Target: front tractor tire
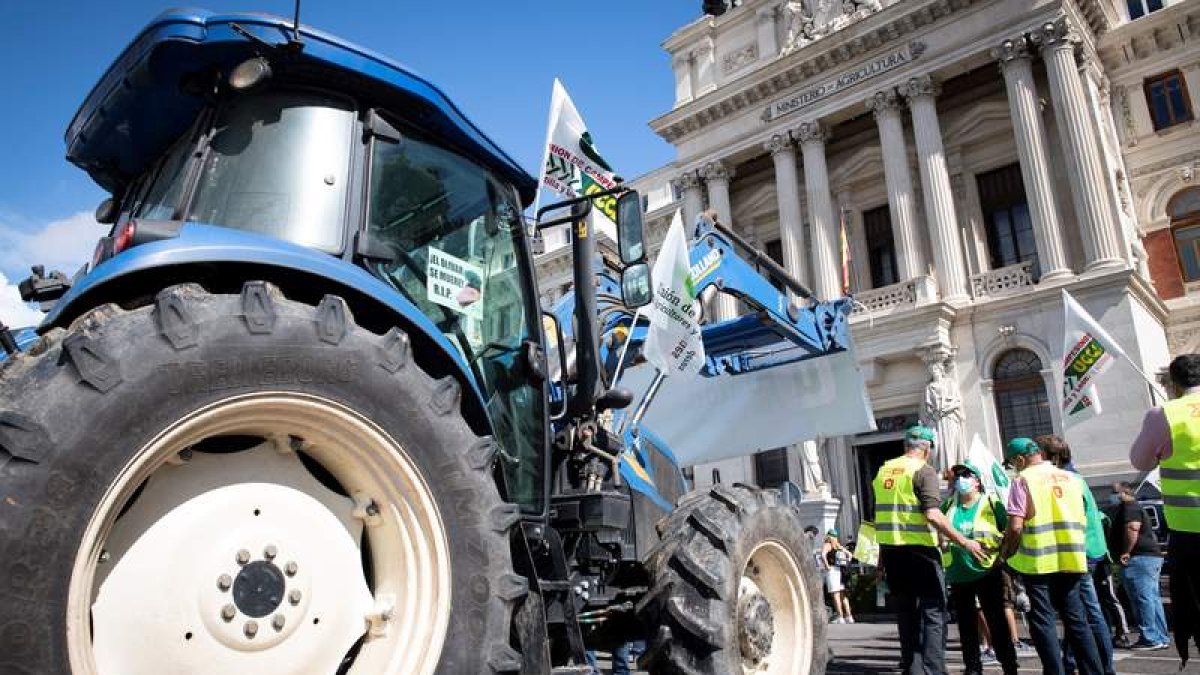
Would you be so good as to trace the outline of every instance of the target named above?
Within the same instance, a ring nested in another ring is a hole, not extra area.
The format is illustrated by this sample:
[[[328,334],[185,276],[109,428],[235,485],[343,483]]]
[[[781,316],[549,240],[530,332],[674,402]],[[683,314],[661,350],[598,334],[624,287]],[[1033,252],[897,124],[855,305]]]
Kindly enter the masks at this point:
[[[820,579],[796,508],[783,503],[778,492],[739,485],[718,485],[683,496],[677,509],[659,524],[661,541],[647,558],[653,586],[637,609],[650,637],[642,663],[652,675],[819,675],[825,672],[827,656],[825,611]]]
[[[518,507],[501,501],[492,473],[496,446],[471,430],[460,411],[461,391],[453,376],[437,380],[424,371],[399,327],[381,336],[357,326],[345,301],[328,295],[316,307],[287,299],[267,282],[248,282],[239,295],[216,295],[190,283],[167,288],[149,304],[128,310],[110,304],[90,310],[67,330],[52,329],[30,352],[0,363],[0,673],[136,675],[167,673],[442,675],[511,673],[520,667],[520,656],[509,645],[511,612],[528,587],[512,570],[509,533],[519,519]]]

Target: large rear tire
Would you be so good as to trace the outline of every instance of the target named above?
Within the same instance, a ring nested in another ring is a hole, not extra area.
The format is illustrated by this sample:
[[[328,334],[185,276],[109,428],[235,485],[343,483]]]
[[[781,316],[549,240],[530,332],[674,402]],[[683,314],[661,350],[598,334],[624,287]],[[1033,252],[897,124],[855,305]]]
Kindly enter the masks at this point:
[[[494,443],[473,433],[460,413],[461,391],[452,376],[437,381],[422,370],[399,328],[380,336],[357,326],[342,299],[327,295],[317,307],[288,300],[270,284],[250,281],[239,295],[213,295],[192,284],[165,289],[152,304],[126,311],[112,304],[92,310],[66,330],[52,330],[33,350],[0,366],[0,673],[131,675],[168,672],[438,674],[515,672],[521,659],[509,645],[511,611],[528,587],[512,570],[508,532],[520,517],[516,506],[501,501],[493,477]]]
[[[653,586],[638,608],[642,623],[648,627],[651,636],[642,662],[652,675],[822,675],[825,671],[827,656],[825,612],[817,570],[805,538],[797,509],[783,503],[777,492],[741,486],[717,486],[683,496],[677,509],[659,524],[662,540],[647,558]]]

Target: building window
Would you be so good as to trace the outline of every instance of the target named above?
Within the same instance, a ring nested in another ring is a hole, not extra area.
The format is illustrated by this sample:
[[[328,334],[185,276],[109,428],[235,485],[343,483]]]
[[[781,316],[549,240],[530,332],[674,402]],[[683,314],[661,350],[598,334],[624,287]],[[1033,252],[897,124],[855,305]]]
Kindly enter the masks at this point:
[[[1032,438],[1042,434],[1054,433],[1046,385],[1041,373],[1042,365],[1039,357],[1030,350],[1018,348],[1004,352],[998,359],[993,370],[993,389],[1002,443],[1018,437]]]
[[[1184,77],[1178,69],[1145,80],[1144,86],[1147,102],[1156,132],[1178,124],[1192,120],[1192,111]]]
[[[786,448],[778,448],[754,454],[755,481],[758,486],[764,488],[775,488],[788,479],[788,462]]]
[[[1200,282],[1200,188],[1189,188],[1173,196],[1167,210],[1171,218],[1174,242],[1181,274],[1185,282]]]
[[[1024,188],[1019,164],[1013,164],[977,175],[981,207],[984,216],[991,269],[997,269],[1028,261],[1033,262],[1033,275],[1036,279],[1039,274],[1035,239]]]
[[[1127,0],[1127,5],[1129,13],[1130,19],[1134,20],[1153,12],[1163,8],[1162,0]]]
[[[872,288],[878,288],[899,282],[898,269],[888,206],[884,205],[863,212],[864,234],[866,241]]]

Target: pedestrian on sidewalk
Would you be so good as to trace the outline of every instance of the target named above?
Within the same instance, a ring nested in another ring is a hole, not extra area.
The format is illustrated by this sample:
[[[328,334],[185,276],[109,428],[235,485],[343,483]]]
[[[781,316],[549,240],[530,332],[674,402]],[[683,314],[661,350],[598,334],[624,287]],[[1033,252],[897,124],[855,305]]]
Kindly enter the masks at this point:
[[[846,594],[845,580],[848,576],[848,570],[852,555],[840,542],[838,530],[830,529],[827,533],[820,552],[825,564],[825,585],[837,616],[833,619],[832,623],[839,624],[854,623],[849,600]]]
[[[1005,450],[1005,461],[1019,472],[1010,489],[1007,511],[1009,519],[1000,555],[1014,571],[1020,574],[1030,601],[1029,629],[1045,675],[1064,675],[1056,619],[1061,619],[1081,675],[1102,675],[1104,670],[1081,598],[1080,585],[1087,569],[1085,548],[1086,530],[1085,504],[1079,481],[1044,459],[1040,447],[1030,438],[1018,438],[1010,441]]]
[[[980,543],[985,553],[985,560],[980,560],[955,544],[949,544],[943,558],[952,599],[958,619],[961,649],[965,665],[964,675],[982,675],[981,633],[975,607],[980,607],[995,658],[1000,664],[1005,675],[1015,675],[1018,671],[1017,657],[1004,610],[1004,582],[1002,568],[995,564],[1001,538],[1007,522],[1004,504],[983,490],[978,471],[968,464],[952,466],[954,496],[943,506],[947,519],[956,531],[965,538]]]
[[[1130,462],[1142,472],[1160,468],[1165,518],[1170,533],[1167,572],[1169,576],[1176,649],[1186,665],[1190,639],[1200,644],[1200,354],[1185,354],[1174,358],[1169,367],[1169,386],[1172,400],[1147,412],[1141,430],[1130,451]]]
[[[1086,517],[1085,552],[1087,563],[1087,573],[1081,581],[1079,591],[1105,675],[1115,675],[1115,663],[1112,636],[1103,612],[1093,580],[1095,568],[1109,556],[1103,519],[1089,486],[1073,465],[1071,449],[1064,439],[1056,435],[1040,435],[1035,439],[1042,451],[1045,458],[1074,478],[1078,483],[1083,496]],[[1068,674],[1077,670],[1074,655],[1068,643],[1064,641],[1062,655],[1064,668]]]
[[[981,545],[965,537],[952,527],[940,509],[941,496],[937,473],[928,463],[935,449],[935,433],[927,427],[915,426],[905,431],[904,454],[885,463],[873,480],[874,522],[880,547],[880,558],[886,581],[895,601],[901,650],[900,670],[907,675],[945,675],[946,629],[946,604],[944,574],[937,542],[938,532],[980,561],[987,559]]]
[[[1119,482],[1113,485],[1114,494],[1120,502],[1121,507],[1114,522],[1114,531],[1118,534],[1113,541],[1119,546],[1114,554],[1120,565],[1122,579],[1137,609],[1138,627],[1141,637],[1130,649],[1137,650],[1154,650],[1167,649],[1169,645],[1168,631],[1160,588],[1160,578],[1163,560],[1158,540],[1148,516],[1137,501],[1132,484],[1125,482]]]

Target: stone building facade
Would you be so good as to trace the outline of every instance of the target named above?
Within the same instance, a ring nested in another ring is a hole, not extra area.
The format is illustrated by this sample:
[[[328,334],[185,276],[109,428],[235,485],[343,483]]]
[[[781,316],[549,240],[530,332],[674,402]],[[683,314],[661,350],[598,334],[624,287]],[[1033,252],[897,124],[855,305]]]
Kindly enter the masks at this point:
[[[713,480],[771,483],[786,478],[839,505],[837,521],[851,531],[862,515],[874,471],[898,451],[902,429],[920,418],[944,429],[943,466],[959,459],[975,436],[995,452],[1012,436],[1059,432],[1075,447],[1077,465],[1095,486],[1131,474],[1126,451],[1153,396],[1130,363],[1120,363],[1100,382],[1101,416],[1064,430],[1058,406],[1063,323],[1062,289],[1068,290],[1124,347],[1134,365],[1150,374],[1162,370],[1172,353],[1200,348],[1200,133],[1191,127],[1200,91],[1200,0],[791,0],[746,0],[720,17],[703,17],[673,33],[663,45],[672,58],[676,105],[649,125],[677,150],[675,161],[632,182],[644,193],[651,241],[661,239],[676,208],[689,220],[706,206],[825,299],[842,294],[844,273],[858,305],[851,324],[878,429],[855,437],[825,439],[694,469],[698,485]],[[551,298],[571,279],[565,250],[558,249],[539,262],[540,285]],[[738,301],[723,296],[710,308],[718,318],[737,314]],[[844,227],[851,263],[844,271],[840,246]]]

